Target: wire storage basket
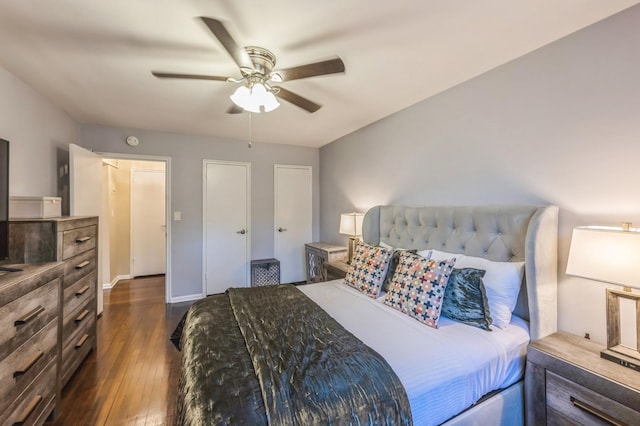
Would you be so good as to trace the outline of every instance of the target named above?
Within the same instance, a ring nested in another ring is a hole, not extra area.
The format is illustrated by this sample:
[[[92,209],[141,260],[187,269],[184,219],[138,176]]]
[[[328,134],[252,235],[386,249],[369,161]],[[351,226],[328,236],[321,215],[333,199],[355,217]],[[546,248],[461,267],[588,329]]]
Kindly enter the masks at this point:
[[[269,285],[275,285],[280,284],[280,263],[278,259],[272,258],[268,259],[251,260],[251,286],[253,287]]]

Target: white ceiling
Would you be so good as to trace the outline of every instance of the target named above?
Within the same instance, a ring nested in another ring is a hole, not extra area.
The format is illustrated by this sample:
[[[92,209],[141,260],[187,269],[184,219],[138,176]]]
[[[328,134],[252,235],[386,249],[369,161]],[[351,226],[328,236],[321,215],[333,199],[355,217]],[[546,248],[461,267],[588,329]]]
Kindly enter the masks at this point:
[[[253,141],[291,144],[318,147],[635,4],[640,0],[272,0],[108,0],[0,0],[0,64],[80,122],[245,140],[249,136],[248,114],[227,115],[234,83],[192,80],[161,80],[150,75],[150,69],[182,73],[239,76],[236,64],[197,17],[206,16],[222,20],[238,45],[259,45],[272,51],[277,57],[276,69],[309,63],[339,55],[345,63],[347,73],[286,82],[282,86],[324,106],[313,115],[283,101],[281,107],[271,113],[253,114]]]

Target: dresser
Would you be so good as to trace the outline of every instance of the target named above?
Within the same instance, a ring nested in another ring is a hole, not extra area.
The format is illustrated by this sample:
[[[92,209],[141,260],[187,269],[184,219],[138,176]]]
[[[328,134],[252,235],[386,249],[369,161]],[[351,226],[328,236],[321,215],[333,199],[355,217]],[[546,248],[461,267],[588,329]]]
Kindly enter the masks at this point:
[[[64,268],[63,263],[54,262],[36,265],[15,265],[23,270],[16,272],[0,272],[0,425],[25,424],[43,424],[57,406],[59,397],[60,345],[59,335],[61,312],[60,298]]]
[[[98,217],[61,217],[48,219],[12,219],[10,223],[10,259],[16,263],[34,263],[48,261],[64,261],[61,298],[61,369],[60,378],[62,387],[66,384],[90,351],[96,348],[97,245]]]
[[[640,425],[640,372],[601,358],[599,353],[604,347],[584,338],[564,332],[559,332],[529,344],[527,355],[527,363],[525,381],[525,402],[527,425],[603,425],[607,424],[624,425]]]
[[[326,272],[324,266],[325,263],[341,260],[346,260],[347,256],[347,247],[335,245],[323,242],[314,242],[305,244],[305,262],[307,283],[327,281]]]

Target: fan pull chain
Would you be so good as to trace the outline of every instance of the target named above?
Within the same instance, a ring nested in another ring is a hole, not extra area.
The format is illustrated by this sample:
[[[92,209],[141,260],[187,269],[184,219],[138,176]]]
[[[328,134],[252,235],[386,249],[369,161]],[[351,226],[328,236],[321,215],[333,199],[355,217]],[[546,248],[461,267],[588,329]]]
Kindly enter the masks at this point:
[[[249,137],[248,148],[252,148],[252,114],[253,113],[249,112]]]

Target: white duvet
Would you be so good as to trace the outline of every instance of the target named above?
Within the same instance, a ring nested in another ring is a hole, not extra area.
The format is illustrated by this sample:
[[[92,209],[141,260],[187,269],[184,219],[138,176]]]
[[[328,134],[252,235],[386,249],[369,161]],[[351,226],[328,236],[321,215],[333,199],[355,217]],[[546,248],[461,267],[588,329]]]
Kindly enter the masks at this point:
[[[491,332],[457,322],[444,317],[440,317],[438,329],[433,329],[404,314],[385,305],[336,280],[329,282],[299,286],[300,290],[317,303],[344,327],[385,358],[403,384],[408,396],[415,425],[435,425],[440,424],[477,402],[482,396],[491,391],[506,387],[518,381],[524,373],[526,348],[529,341],[528,323],[515,316],[505,329],[497,329]]]

